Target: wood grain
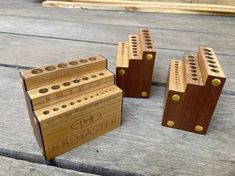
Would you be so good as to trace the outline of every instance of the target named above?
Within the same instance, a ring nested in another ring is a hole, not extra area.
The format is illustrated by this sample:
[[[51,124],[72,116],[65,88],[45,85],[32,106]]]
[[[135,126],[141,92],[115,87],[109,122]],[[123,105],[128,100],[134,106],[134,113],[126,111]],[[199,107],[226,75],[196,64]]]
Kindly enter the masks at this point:
[[[59,157],[54,161],[58,164],[62,162],[78,165],[82,164],[88,169],[101,174],[102,168],[107,168],[112,174],[116,170],[120,170],[119,174],[128,172],[146,175],[162,174],[166,175],[170,172],[173,176],[177,174],[184,175],[213,175],[217,176],[224,175],[234,175],[235,171],[234,150],[234,137],[235,133],[233,128],[234,124],[234,114],[235,98],[231,95],[222,95],[219,101],[206,136],[202,136],[161,126],[163,99],[165,88],[153,86],[151,98],[147,100],[139,99],[124,99],[123,119],[123,123],[121,127],[105,135],[83,145]],[[14,151],[26,152],[38,158],[40,154],[39,148],[31,130],[30,126],[23,94],[19,80],[18,71],[10,68],[0,68],[0,79],[3,85],[8,85],[0,88],[1,97],[0,98],[1,111],[0,138],[1,139],[0,148],[10,149]]]

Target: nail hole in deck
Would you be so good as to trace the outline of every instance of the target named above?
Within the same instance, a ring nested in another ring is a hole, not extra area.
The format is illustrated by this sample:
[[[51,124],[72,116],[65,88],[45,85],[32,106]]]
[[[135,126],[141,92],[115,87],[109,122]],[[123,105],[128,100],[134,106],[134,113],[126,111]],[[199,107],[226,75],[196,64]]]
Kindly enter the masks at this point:
[[[44,69],[48,71],[52,71],[56,69],[56,67],[54,66],[48,66]]]
[[[51,87],[53,90],[56,90],[60,88],[60,86],[59,85],[55,85]]]
[[[35,69],[30,72],[34,74],[39,74],[43,72],[43,70],[41,69]]]
[[[61,63],[62,64],[58,64],[58,67],[62,68],[66,68],[67,66],[67,64]]]
[[[76,61],[72,61],[68,63],[71,65],[77,65],[79,63]]]
[[[48,89],[47,88],[43,88],[39,90],[40,93],[44,93],[48,92]]]
[[[64,86],[68,86],[72,83],[68,82],[63,83]]]

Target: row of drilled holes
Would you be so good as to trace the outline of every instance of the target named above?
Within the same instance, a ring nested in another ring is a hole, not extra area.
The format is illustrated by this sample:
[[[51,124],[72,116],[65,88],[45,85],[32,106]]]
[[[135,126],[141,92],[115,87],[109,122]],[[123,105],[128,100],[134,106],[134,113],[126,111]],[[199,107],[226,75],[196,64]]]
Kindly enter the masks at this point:
[[[122,59],[124,56],[124,49],[125,43],[123,43],[121,44],[122,50]]]
[[[77,101],[73,101],[68,104],[61,105],[61,107],[57,107],[54,107],[51,111],[59,111],[60,109],[60,108],[64,109],[68,107],[68,106],[72,106],[78,103],[82,103],[80,102],[85,101],[94,97],[97,96],[101,95],[110,91],[115,90],[112,88],[109,89],[99,93],[97,93],[88,97],[84,97],[83,99],[78,99]],[[43,112],[44,115],[48,115],[50,113],[50,110],[47,110]]]
[[[179,62],[177,61],[175,61],[175,76],[176,88],[180,87],[179,86]]]
[[[62,85],[66,87],[71,85],[71,83],[73,83],[77,84],[81,82],[82,80],[86,81],[90,78],[86,76],[80,79],[76,79],[70,82],[64,82]],[[41,88],[40,90],[39,88],[39,93],[46,93],[50,90],[47,88]],[[51,85],[51,90],[56,90],[60,89],[60,85],[53,85],[52,87]],[[97,76],[96,74],[93,74],[89,77],[94,78],[98,77]],[[98,76],[102,76],[105,74],[101,72],[101,73],[98,74]]]
[[[131,39],[132,48],[132,52],[133,56],[138,56],[138,55],[137,52],[138,54],[137,49],[137,37],[136,36],[132,36]]]
[[[192,55],[187,56],[189,57],[189,63],[191,71],[191,75],[193,80],[196,81],[198,80],[197,76],[197,72],[196,68],[197,68],[195,61],[195,57]]]
[[[72,61],[67,64],[65,63],[61,63],[56,66],[48,66],[44,68],[46,72],[47,71],[53,71],[59,68],[60,69],[67,68],[69,66],[75,66],[79,64],[80,63],[87,63],[89,61],[94,61],[98,58],[94,57],[91,57],[87,59],[81,59],[77,61]],[[44,70],[40,68],[36,69],[34,69],[30,72],[33,74],[38,74],[43,73]]]
[[[207,48],[206,48],[204,49],[203,49],[205,56],[207,60],[208,66],[209,66],[211,71],[217,73],[219,72],[218,67],[216,64],[216,63],[215,59],[211,50]]]
[[[142,30],[142,33],[143,35],[146,48],[151,49],[153,48],[151,38],[148,30]]]

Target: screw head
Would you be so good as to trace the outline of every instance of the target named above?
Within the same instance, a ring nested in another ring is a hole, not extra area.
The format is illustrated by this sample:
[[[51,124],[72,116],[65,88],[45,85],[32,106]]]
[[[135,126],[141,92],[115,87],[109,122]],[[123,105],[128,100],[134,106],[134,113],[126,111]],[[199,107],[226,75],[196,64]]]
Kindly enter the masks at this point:
[[[176,94],[175,94],[171,97],[173,101],[178,102],[180,100],[180,96]]]
[[[215,86],[215,87],[220,85],[221,83],[222,82],[218,79],[213,79],[212,81],[212,85]]]
[[[195,131],[198,132],[202,132],[203,131],[203,127],[201,125],[197,125],[196,127],[195,125]]]
[[[174,126],[174,121],[169,120],[168,122],[167,120],[167,126],[172,127]]]
[[[120,69],[118,73],[120,74],[118,75],[124,75],[125,74],[125,70],[124,69]]]
[[[141,94],[142,97],[147,97],[148,95],[149,94],[145,91],[144,90]]]
[[[153,55],[151,54],[147,54],[146,58],[148,59],[146,60],[152,60],[153,59]]]

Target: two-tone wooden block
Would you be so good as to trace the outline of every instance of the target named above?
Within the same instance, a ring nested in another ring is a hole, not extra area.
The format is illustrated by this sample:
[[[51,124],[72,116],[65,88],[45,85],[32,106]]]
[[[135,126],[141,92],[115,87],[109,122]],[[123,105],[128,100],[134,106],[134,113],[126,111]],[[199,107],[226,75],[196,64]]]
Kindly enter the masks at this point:
[[[86,58],[30,70],[20,72],[22,81],[30,118],[34,133],[44,155],[47,160],[51,159],[107,132],[120,126],[121,121],[122,101],[122,90],[114,85],[114,75],[107,68],[106,59],[101,56],[96,56],[94,57]]]
[[[155,47],[152,36],[149,30],[145,28],[144,29],[140,29],[138,35],[129,35],[128,42],[122,42],[118,43],[117,61],[116,70],[116,85],[122,89],[125,97],[142,98],[148,98],[150,94],[151,85],[154,65],[156,53]]]
[[[165,126],[179,129],[197,133],[202,134],[206,134],[210,121],[219,98],[226,79],[225,75],[214,52],[212,48],[208,47],[199,47],[198,54],[185,54],[183,60],[172,60],[169,67],[168,84],[165,96],[165,106],[163,116],[162,125]]]

